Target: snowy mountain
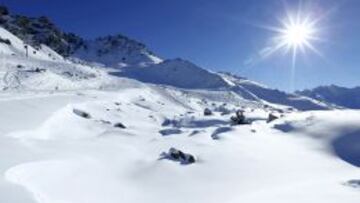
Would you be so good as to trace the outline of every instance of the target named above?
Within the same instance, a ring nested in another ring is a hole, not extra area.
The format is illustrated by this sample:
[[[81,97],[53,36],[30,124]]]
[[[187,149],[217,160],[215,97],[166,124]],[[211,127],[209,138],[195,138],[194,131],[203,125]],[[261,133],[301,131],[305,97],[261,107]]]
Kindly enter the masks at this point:
[[[152,65],[145,67],[134,67],[124,68],[116,75],[132,78],[143,82],[157,84],[168,85],[181,88],[196,89],[206,89],[227,87],[228,85],[220,76],[216,74],[203,69],[196,65],[188,61],[181,59],[174,59],[172,60],[166,60],[161,63]]]
[[[72,33],[66,33],[61,31],[55,24],[50,21],[50,19],[44,16],[38,17],[30,17],[19,15],[11,14],[6,7],[2,6],[0,8],[0,26],[6,29],[21,39],[26,43],[36,48],[43,44],[44,44],[51,48],[62,56],[67,57],[69,56],[77,49],[83,44],[83,41],[84,40]]]
[[[135,66],[144,66],[158,63],[162,61],[162,60],[147,49],[145,45],[141,43],[122,35],[116,35],[114,36],[101,37],[94,40],[86,40],[83,45],[76,49],[72,56],[78,58],[82,59],[86,61],[100,63],[112,67]]]
[[[263,103],[270,103],[293,107],[300,110],[309,110],[328,109],[329,107],[325,104],[313,99],[307,97],[294,94],[289,94],[285,92],[269,88],[260,84],[234,75],[221,73],[214,73],[206,70],[188,61],[180,59],[176,59],[172,60],[165,60],[164,62],[145,67],[134,67],[122,68],[120,72],[112,73],[115,75],[135,79],[147,83],[167,85],[181,88],[194,89],[220,89],[232,92],[248,100]]]
[[[360,109],[360,87],[349,88],[337,86],[335,85],[332,85],[328,86],[322,86],[314,88],[314,89],[299,91],[297,93],[314,99],[332,104],[339,106],[346,107],[344,108]]]
[[[21,26],[8,29],[22,34],[13,34],[0,26],[0,203],[136,203],[169,202],[225,203],[246,202],[252,203],[277,202],[358,203],[360,198],[359,161],[360,115],[358,110],[335,109],[317,100],[276,90],[239,76],[208,71],[186,60],[178,59],[162,61],[148,51],[144,45],[120,35],[107,37],[92,41],[82,40],[79,47],[69,44],[60,31],[56,36],[52,28],[41,29],[40,33],[60,39],[46,43]],[[10,15],[0,6],[0,18],[10,20],[7,28],[16,17]],[[234,116],[239,120],[238,112],[244,115],[242,122],[234,122]],[[31,19],[30,27],[39,20]],[[82,60],[65,56],[79,56]]]
[[[148,50],[145,45],[141,43],[122,35],[117,35],[104,37],[100,37],[94,40],[86,40],[73,33],[67,33],[62,31],[48,18],[44,16],[38,17],[30,17],[19,15],[12,15],[5,6],[0,6],[0,25],[24,41],[25,43],[37,48],[42,44],[46,45],[64,57],[76,57],[91,62],[95,62],[104,64],[108,66],[114,66],[137,65],[153,63],[157,63],[161,61],[161,59]]]
[[[286,92],[270,88],[256,82],[243,78],[229,74],[220,74],[228,81],[232,81],[234,91],[238,91],[242,92],[246,91],[246,94],[250,95],[250,96],[270,103],[274,103],[283,105],[287,106],[291,106],[301,110],[329,109],[329,108],[326,104],[310,98],[296,94],[286,93]]]

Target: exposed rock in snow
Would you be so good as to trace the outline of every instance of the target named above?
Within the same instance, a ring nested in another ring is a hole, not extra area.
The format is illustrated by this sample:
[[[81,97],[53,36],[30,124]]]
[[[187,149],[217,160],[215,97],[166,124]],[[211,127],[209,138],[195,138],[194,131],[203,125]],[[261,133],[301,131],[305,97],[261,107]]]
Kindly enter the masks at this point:
[[[205,116],[209,116],[212,115],[212,111],[208,108],[205,108],[204,110],[204,114]]]
[[[73,109],[73,113],[79,116],[84,118],[89,119],[91,118],[91,115],[88,113],[84,111],[77,109]]]
[[[125,129],[127,127],[125,125],[119,122],[118,122],[114,124],[114,127],[119,128]]]
[[[160,155],[160,159],[168,159],[172,160],[177,161],[184,165],[191,164],[195,162],[195,159],[193,155],[185,153],[180,150],[174,148],[170,148],[168,152],[164,152]]]

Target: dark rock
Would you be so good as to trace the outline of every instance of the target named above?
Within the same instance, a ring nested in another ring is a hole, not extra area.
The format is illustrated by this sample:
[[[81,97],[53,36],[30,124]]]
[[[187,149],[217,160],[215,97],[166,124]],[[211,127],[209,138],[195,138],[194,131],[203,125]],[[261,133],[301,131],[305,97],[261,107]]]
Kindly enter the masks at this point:
[[[179,134],[183,132],[179,129],[174,128],[172,129],[164,129],[159,131],[160,134],[164,136],[166,136],[174,134]]]
[[[5,39],[0,37],[0,43],[5,43],[3,44],[11,45],[11,41],[9,39]]]
[[[350,180],[345,183],[345,185],[355,188],[359,188],[360,190],[360,178],[359,180],[353,179],[355,180]]]
[[[47,69],[39,68],[35,68],[34,72],[39,73],[45,72],[46,70]]]
[[[240,125],[249,124],[251,123],[247,121],[244,115],[244,111],[243,110],[239,110],[236,112],[236,116],[232,116],[231,118],[231,122],[232,121],[234,125]]]
[[[267,120],[267,123],[269,123],[279,118],[280,117],[275,116],[274,114],[270,113]]]
[[[88,113],[84,111],[77,109],[73,109],[73,113],[79,116],[84,118],[89,119],[91,118],[91,115]]]
[[[212,111],[208,108],[205,108],[204,110],[204,114],[205,116],[209,116],[212,115]]]
[[[186,165],[191,164],[196,162],[195,158],[193,155],[182,152],[182,151],[175,148],[170,148],[168,152],[164,152],[160,155],[160,159],[167,159],[175,161],[180,162],[180,164]]]
[[[114,127],[119,128],[125,129],[127,127],[125,125],[120,122],[117,123],[116,124],[115,122]]]
[[[9,12],[8,8],[2,5],[0,5],[0,16],[10,15],[9,14]]]

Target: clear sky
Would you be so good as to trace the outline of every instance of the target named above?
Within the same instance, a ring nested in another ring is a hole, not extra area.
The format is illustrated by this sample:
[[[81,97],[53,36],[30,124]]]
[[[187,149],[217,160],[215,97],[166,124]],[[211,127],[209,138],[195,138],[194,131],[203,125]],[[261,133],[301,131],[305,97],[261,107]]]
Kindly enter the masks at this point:
[[[36,16],[44,15],[48,16],[61,28],[66,31],[70,31],[86,38],[93,38],[103,35],[121,33],[145,43],[149,48],[163,58],[171,58],[180,57],[191,61],[205,68],[212,70],[233,72],[276,88],[291,91],[291,54],[280,51],[264,58],[262,54],[277,33],[261,27],[266,26],[281,26],[280,20],[285,19],[286,11],[295,12],[299,6],[299,0],[129,0],[0,0],[0,4],[6,5],[14,12],[25,15]],[[301,2],[302,12],[311,14],[314,19],[322,18],[316,25],[317,35],[321,40],[312,44],[321,52],[321,56],[309,50],[297,56],[295,76],[293,84],[296,90],[320,85],[335,84],[345,86],[355,86],[360,84],[360,0],[309,0]]]

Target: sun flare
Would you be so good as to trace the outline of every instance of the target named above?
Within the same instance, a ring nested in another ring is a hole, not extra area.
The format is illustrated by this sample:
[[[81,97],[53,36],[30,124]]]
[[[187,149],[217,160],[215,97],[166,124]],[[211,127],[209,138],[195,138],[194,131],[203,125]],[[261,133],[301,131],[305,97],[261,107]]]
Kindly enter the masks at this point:
[[[300,10],[296,13],[287,12],[287,17],[282,19],[280,26],[276,27],[264,27],[270,30],[276,32],[274,37],[271,42],[274,43],[267,49],[265,56],[267,57],[278,51],[282,50],[286,53],[291,54],[292,61],[291,70],[291,79],[292,83],[291,85],[293,90],[294,85],[294,81],[296,65],[297,58],[300,53],[305,53],[309,51],[318,55],[322,57],[323,56],[321,52],[317,50],[315,46],[318,41],[323,41],[319,35],[321,30],[318,23],[319,23],[320,18],[314,18],[314,16],[308,15],[306,13],[302,13]]]
[[[283,38],[283,43],[287,44],[289,46],[293,47],[302,46],[311,43],[312,36],[314,32],[314,29],[308,24],[303,24],[305,23],[301,24],[295,24],[287,26],[284,30],[282,38]]]
[[[312,21],[307,18],[293,17],[289,17],[284,21],[282,23],[282,27],[277,29],[278,34],[276,38],[277,40],[277,48],[286,48],[287,50],[291,50],[296,52],[298,48],[299,49],[304,52],[307,48],[317,53],[319,53],[313,45],[318,38],[316,37],[317,33],[316,25],[316,21]]]

